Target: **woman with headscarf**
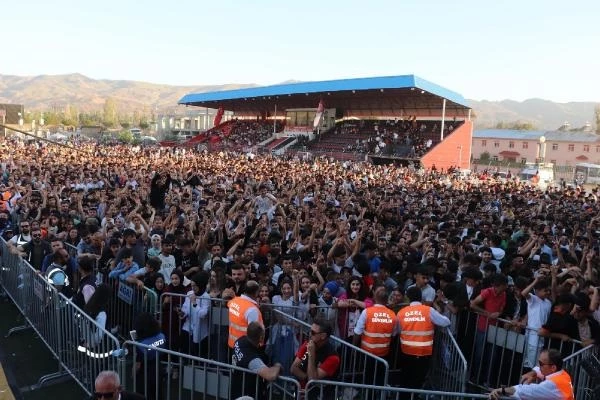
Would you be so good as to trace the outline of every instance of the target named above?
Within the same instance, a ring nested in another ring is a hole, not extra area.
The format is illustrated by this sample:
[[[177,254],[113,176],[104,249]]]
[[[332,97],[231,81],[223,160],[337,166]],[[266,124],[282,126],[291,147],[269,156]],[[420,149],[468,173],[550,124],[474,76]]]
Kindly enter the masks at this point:
[[[181,318],[183,319],[182,336],[182,345],[184,352],[195,356],[206,357],[208,354],[208,336],[209,332],[208,323],[208,315],[211,304],[210,294],[206,291],[209,279],[209,274],[205,271],[201,271],[192,277],[191,284],[191,290],[188,292],[181,310]]]
[[[179,353],[181,346],[180,336],[181,334],[182,320],[180,319],[181,309],[185,299],[185,294],[189,291],[189,287],[183,286],[184,276],[180,270],[176,269],[171,272],[171,282],[164,291],[162,308],[163,312],[162,317],[162,329],[165,333],[167,337],[168,348]],[[173,293],[174,296],[168,295]]]

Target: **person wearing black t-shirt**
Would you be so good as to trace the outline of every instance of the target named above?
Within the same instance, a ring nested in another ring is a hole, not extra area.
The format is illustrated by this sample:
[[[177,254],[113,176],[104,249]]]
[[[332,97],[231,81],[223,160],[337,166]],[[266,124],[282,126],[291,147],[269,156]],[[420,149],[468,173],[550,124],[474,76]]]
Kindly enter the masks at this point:
[[[244,385],[232,385],[232,398],[243,396],[250,396],[253,398],[267,398],[266,388],[264,381],[272,381],[276,380],[281,372],[282,368],[281,364],[275,363],[272,367],[268,367],[266,363],[268,358],[264,351],[263,345],[265,337],[265,330],[260,322],[254,321],[249,324],[247,330],[247,335],[242,337],[235,342],[233,350],[232,363],[235,366],[248,369],[257,374],[255,377],[241,371],[234,370],[232,382],[244,382]]]

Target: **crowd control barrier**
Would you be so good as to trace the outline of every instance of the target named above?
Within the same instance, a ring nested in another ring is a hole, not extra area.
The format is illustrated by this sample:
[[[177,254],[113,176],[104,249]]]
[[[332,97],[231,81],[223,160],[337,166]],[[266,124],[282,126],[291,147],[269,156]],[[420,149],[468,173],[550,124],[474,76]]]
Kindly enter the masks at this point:
[[[133,325],[136,315],[147,312],[157,316],[158,310],[158,298],[156,292],[146,287],[138,288],[137,285],[116,279],[108,279],[104,282],[111,287],[112,295],[108,305],[108,326],[120,337],[125,340],[130,339],[129,333],[133,330]]]
[[[434,339],[434,345],[433,350],[428,378],[425,386],[434,390],[453,392],[465,392],[468,374],[467,362],[449,328],[436,328]]]
[[[563,364],[563,368],[570,374],[576,399],[584,399],[593,400],[600,399],[600,350],[597,345],[590,345],[582,349],[565,358]]]
[[[385,386],[375,386],[352,383],[323,380],[312,380],[307,383],[305,390],[305,400],[327,399],[344,400],[362,399],[385,400],[457,400],[480,399],[489,399],[488,394],[478,394],[438,391],[410,389]],[[505,400],[509,399],[509,397],[500,397],[500,399]]]
[[[119,370],[117,355],[120,351],[120,345],[117,339],[97,323],[63,295],[29,264],[16,255],[9,252],[6,244],[3,240],[0,244],[2,252],[2,267],[0,276],[2,287],[24,317],[26,324],[9,330],[9,335],[24,329],[33,329],[46,346],[58,363],[58,372],[44,376],[32,388],[39,388],[54,378],[69,375],[90,395],[93,391],[94,379],[99,372],[106,369]]]
[[[340,369],[338,373],[339,379],[344,382],[372,384],[377,382],[383,385],[388,383],[389,367],[388,363],[385,359],[376,356],[336,336],[331,336],[330,340],[336,348],[341,360]],[[294,327],[295,334],[300,344],[308,340],[311,327],[308,323],[292,317],[275,308],[272,313],[281,319],[285,319],[289,321],[290,326]]]
[[[254,372],[225,363],[180,353],[127,340],[124,344],[123,368],[121,370],[121,385],[129,391],[136,391],[144,395],[147,400],[196,399],[235,399],[246,394],[252,398],[270,400],[295,400],[300,398],[300,384],[294,379],[282,376],[273,382],[262,382]]]
[[[470,312],[462,314],[457,322],[457,340],[468,361],[470,382],[476,385],[484,387],[491,387],[510,386],[518,384],[523,373],[536,366],[539,354],[544,349],[553,348],[559,350],[565,358],[573,354],[581,349],[581,342],[574,340],[565,341],[538,336],[538,331],[516,327],[508,320],[499,318],[493,319],[481,314]]]

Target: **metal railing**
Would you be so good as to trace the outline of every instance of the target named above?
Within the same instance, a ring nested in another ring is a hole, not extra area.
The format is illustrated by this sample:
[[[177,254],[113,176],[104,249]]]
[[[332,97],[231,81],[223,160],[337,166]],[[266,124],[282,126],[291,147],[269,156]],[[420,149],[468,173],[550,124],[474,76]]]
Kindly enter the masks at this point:
[[[158,315],[158,298],[156,292],[146,287],[140,288],[133,284],[117,279],[106,279],[105,282],[111,289],[112,295],[109,301],[107,313],[108,317],[108,324],[114,332],[124,339],[129,339],[129,332],[133,329],[133,325],[136,315],[141,313],[148,312],[154,315]]]
[[[581,342],[574,340],[565,341],[539,336],[537,330],[517,327],[511,321],[500,318],[489,318],[483,315],[472,312],[457,314],[455,324],[457,328],[457,340],[468,362],[471,383],[484,387],[491,387],[510,386],[518,384],[523,373],[536,366],[539,354],[543,349],[554,348],[562,352],[563,357],[567,357],[581,349]]]
[[[597,399],[600,395],[600,350],[597,345],[590,345],[565,358],[563,364],[563,368],[570,374],[574,392],[576,399]]]
[[[489,396],[485,394],[476,394],[457,392],[452,392],[410,389],[385,386],[377,386],[360,384],[325,380],[310,380],[305,388],[305,395],[304,399],[308,400],[319,399],[362,399],[385,400],[453,400],[476,399],[489,399]],[[501,397],[501,399],[508,399],[508,397]]]
[[[300,393],[300,385],[297,380],[281,376],[272,383],[263,383],[254,372],[230,364],[184,354],[136,342],[128,341],[124,343],[125,356],[121,358],[124,366],[121,370],[121,383],[124,388],[143,394],[147,400],[196,399],[235,399],[240,396],[247,395],[259,399],[273,399],[292,400],[299,399]]]
[[[106,369],[118,370],[117,354],[120,347],[118,340],[64,296],[30,265],[18,256],[9,252],[6,242],[0,240],[0,247],[2,254],[2,264],[0,279],[2,287],[24,317],[27,324],[10,329],[9,335],[25,329],[33,329],[51,353],[58,363],[58,371],[40,378],[38,382],[33,388],[38,388],[55,378],[70,375],[88,395],[93,392],[94,379],[99,372]]]

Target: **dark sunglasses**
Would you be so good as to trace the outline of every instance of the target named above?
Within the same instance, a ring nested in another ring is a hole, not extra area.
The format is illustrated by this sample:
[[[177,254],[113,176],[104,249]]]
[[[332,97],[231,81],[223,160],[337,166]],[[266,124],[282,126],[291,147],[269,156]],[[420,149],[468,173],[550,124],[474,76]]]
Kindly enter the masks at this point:
[[[313,336],[317,335],[321,333],[324,333],[322,332],[318,332],[311,330],[310,332],[311,336]]]
[[[114,392],[94,392],[94,399],[113,399],[114,397]]]
[[[31,236],[36,237],[40,237],[43,235],[39,234],[34,234]]]

